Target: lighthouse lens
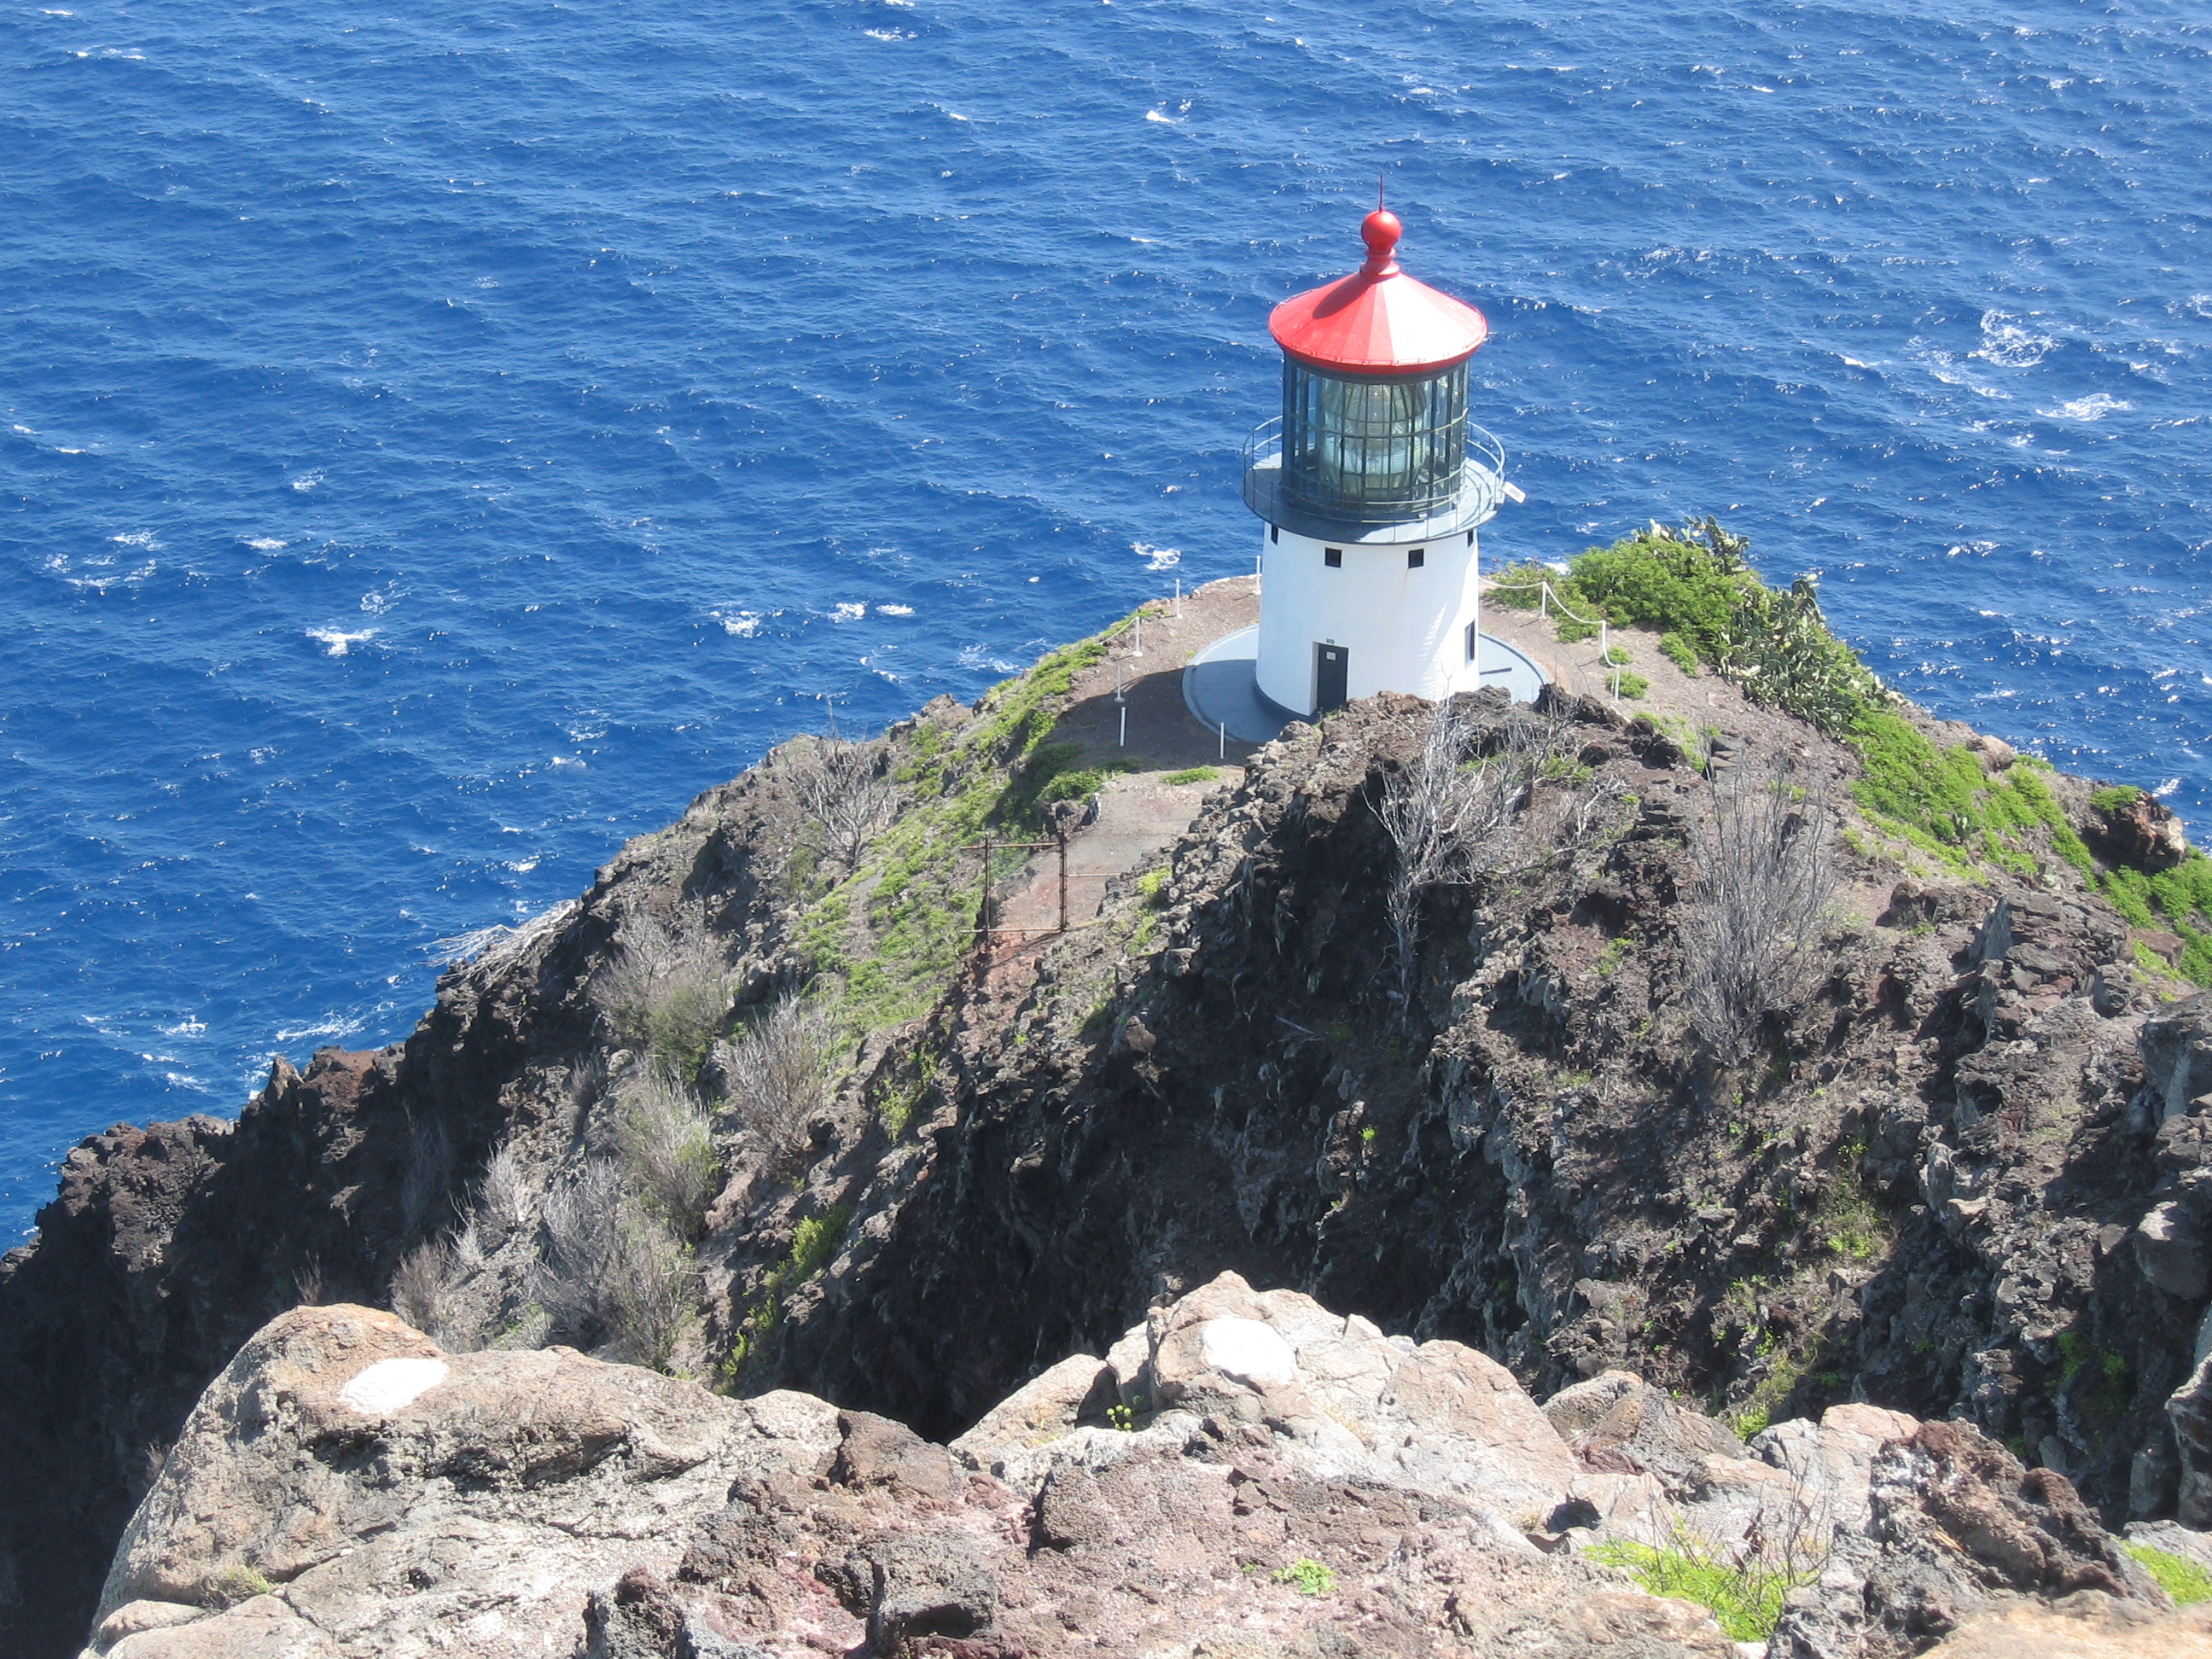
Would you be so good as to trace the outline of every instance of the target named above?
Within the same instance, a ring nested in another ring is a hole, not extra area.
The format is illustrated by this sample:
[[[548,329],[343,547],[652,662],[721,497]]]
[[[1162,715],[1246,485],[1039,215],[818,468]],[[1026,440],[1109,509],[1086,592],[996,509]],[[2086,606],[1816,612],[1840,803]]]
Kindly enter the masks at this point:
[[[1364,524],[1416,520],[1450,507],[1460,491],[1466,443],[1468,374],[1464,362],[1433,375],[1387,378],[1336,376],[1286,359],[1285,371],[1284,467],[1285,486],[1297,505],[1312,513]]]

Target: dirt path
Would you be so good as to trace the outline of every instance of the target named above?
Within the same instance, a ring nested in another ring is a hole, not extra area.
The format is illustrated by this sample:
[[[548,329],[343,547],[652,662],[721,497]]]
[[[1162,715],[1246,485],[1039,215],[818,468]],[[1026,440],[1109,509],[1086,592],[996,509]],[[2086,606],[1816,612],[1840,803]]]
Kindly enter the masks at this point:
[[[1109,779],[1097,798],[1095,817],[1069,836],[1067,921],[1079,927],[1099,915],[1109,880],[1149,868],[1188,826],[1211,789],[1237,781],[1255,745],[1229,739],[1225,748],[1190,714],[1182,696],[1182,669],[1204,645],[1257,621],[1256,581],[1245,576],[1217,581],[1183,596],[1145,606],[1141,625],[1118,638],[1108,657],[1076,678],[1071,706],[1045,741],[1076,746],[1068,770],[1128,763],[1135,769]],[[1022,931],[1000,941],[991,956],[994,973],[1034,956],[1060,918],[1058,855],[1048,848],[1033,856],[1024,873],[1001,888],[1001,927]]]

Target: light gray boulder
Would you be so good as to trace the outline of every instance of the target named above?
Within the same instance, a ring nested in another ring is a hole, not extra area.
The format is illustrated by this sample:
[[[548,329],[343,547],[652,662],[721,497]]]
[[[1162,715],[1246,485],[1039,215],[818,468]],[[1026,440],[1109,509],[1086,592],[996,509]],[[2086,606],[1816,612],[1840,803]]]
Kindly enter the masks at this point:
[[[630,1566],[672,1568],[684,1521],[720,1507],[734,1481],[822,1468],[841,1443],[836,1412],[811,1397],[783,1392],[740,1402],[650,1371],[598,1362],[570,1351],[449,1355],[390,1313],[342,1306],[295,1309],[252,1338],[202,1397],[125,1534],[106,1583],[91,1653],[110,1659],[199,1659],[199,1656],[413,1656],[573,1652],[589,1593]]]

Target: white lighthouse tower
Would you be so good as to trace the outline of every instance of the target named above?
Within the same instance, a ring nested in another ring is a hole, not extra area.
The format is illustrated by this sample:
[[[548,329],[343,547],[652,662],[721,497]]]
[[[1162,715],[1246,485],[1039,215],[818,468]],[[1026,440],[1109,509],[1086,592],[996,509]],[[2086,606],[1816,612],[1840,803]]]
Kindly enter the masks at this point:
[[[1245,450],[1244,501],[1266,524],[1255,671],[1258,691],[1285,711],[1308,717],[1385,690],[1437,700],[1483,684],[1476,532],[1516,489],[1503,481],[1503,449],[1468,418],[1469,359],[1489,333],[1481,313],[1405,275],[1393,256],[1403,228],[1396,216],[1379,207],[1361,226],[1369,256],[1358,271],[1277,306],[1268,325],[1283,353],[1283,414],[1256,430]]]

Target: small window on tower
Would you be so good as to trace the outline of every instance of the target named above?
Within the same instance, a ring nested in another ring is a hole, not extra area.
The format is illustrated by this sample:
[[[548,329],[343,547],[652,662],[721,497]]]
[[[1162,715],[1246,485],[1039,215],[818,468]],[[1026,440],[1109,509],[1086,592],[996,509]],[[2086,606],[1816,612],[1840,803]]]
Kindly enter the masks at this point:
[[[1328,568],[1341,568],[1343,556],[1341,549],[1324,548],[1324,562]]]
[[[1470,662],[1478,661],[1480,653],[1478,623],[1471,622],[1465,629],[1466,651],[1466,659]]]
[[[1472,529],[1466,532],[1466,544],[1471,547],[1474,541],[1474,532]]]
[[[1409,550],[1407,556],[1407,568],[1419,568],[1425,566],[1425,550],[1417,548]]]
[[[1279,527],[1270,526],[1270,544],[1279,544]]]

